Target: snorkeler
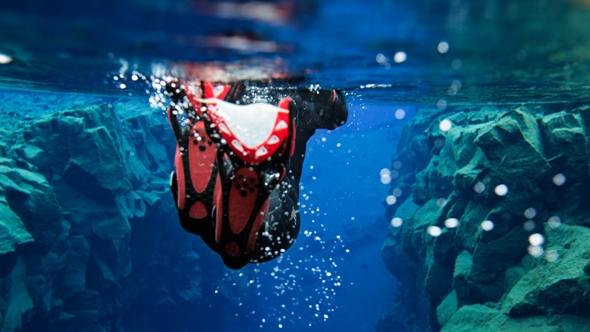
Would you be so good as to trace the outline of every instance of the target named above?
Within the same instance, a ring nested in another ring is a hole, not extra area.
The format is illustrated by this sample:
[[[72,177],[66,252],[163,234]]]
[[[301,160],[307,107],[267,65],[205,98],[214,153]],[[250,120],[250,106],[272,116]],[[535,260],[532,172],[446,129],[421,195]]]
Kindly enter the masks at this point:
[[[300,220],[298,209],[299,184],[307,142],[317,128],[334,129],[346,123],[348,113],[344,95],[336,90],[300,89],[267,87],[261,81],[241,81],[230,84],[219,84],[203,81],[184,83],[169,81],[166,86],[167,94],[172,100],[168,116],[178,144],[175,159],[175,170],[171,177],[171,187],[182,227],[187,231],[199,235],[210,248],[220,254],[226,266],[233,269],[240,269],[248,263],[264,262],[279,256],[293,244],[299,232]]]

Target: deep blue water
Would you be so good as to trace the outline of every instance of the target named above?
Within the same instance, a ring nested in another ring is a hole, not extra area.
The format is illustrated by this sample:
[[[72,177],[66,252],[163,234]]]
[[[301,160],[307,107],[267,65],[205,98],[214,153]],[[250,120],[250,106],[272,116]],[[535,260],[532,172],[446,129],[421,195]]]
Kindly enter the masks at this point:
[[[439,1],[341,0],[269,1],[293,6],[292,15],[286,22],[274,23],[241,18],[224,18],[204,10],[200,1],[101,0],[89,3],[65,0],[0,3],[0,53],[12,60],[0,66],[0,111],[21,120],[7,120],[2,126],[15,134],[23,124],[44,115],[88,105],[111,103],[122,120],[142,114],[161,122],[166,119],[161,107],[150,108],[150,97],[155,96],[150,77],[173,71],[183,64],[215,64],[229,72],[257,73],[266,69],[300,78],[300,87],[318,83],[321,87],[342,89],[347,95],[350,115],[348,123],[335,131],[320,130],[310,139],[300,186],[301,233],[295,245],[279,259],[235,271],[225,268],[219,258],[190,234],[183,233],[174,214],[160,221],[177,228],[143,228],[140,219],[131,221],[131,236],[156,237],[165,251],[181,243],[190,243],[199,255],[199,269],[183,271],[198,280],[201,296],[197,302],[168,305],[158,299],[120,311],[120,325],[130,331],[327,331],[372,331],[393,300],[399,284],[383,265],[380,250],[389,229],[383,204],[389,186],[380,181],[380,170],[390,168],[404,125],[413,119],[419,108],[444,109],[452,106],[587,103],[590,68],[585,46],[590,39],[590,31],[584,22],[590,15],[585,6],[566,1]],[[231,34],[248,34],[256,36],[247,49],[238,49],[215,43],[212,38]],[[155,138],[164,145],[171,141],[171,132]],[[163,281],[173,275],[164,269],[155,273]],[[408,59],[396,62],[395,55],[402,51]],[[131,252],[137,261],[142,261],[142,252]],[[404,110],[404,118],[396,117],[397,110]],[[146,78],[133,81],[134,73]],[[133,279],[120,285],[132,287]]]

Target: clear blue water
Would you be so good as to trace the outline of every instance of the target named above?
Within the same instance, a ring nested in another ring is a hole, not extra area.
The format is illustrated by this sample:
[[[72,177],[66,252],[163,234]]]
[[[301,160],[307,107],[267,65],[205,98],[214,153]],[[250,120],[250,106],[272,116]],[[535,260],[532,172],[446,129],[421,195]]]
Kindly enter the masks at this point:
[[[40,0],[0,4],[0,52],[12,60],[0,66],[0,108],[4,118],[3,129],[19,132],[20,126],[43,115],[83,106],[106,103],[114,105],[122,120],[144,113],[162,122],[166,117],[160,107],[150,108],[150,97],[154,96],[149,77],[187,63],[201,65],[211,63],[246,75],[266,69],[302,78],[301,87],[317,83],[323,88],[336,88],[346,91],[350,113],[348,124],[334,131],[318,131],[309,142],[300,189],[302,231],[295,245],[279,259],[260,265],[250,265],[240,271],[226,270],[221,261],[193,236],[182,231],[174,214],[162,222],[177,228],[144,229],[138,219],[131,223],[132,237],[155,237],[163,249],[190,242],[200,255],[199,270],[187,270],[187,283],[193,272],[202,294],[198,301],[168,305],[150,297],[140,304],[125,304],[118,317],[126,331],[327,331],[372,331],[393,300],[399,284],[383,265],[380,250],[389,228],[382,203],[389,187],[380,181],[379,171],[390,167],[404,124],[411,121],[418,109],[491,104],[583,104],[589,102],[590,53],[586,52],[590,31],[585,24],[590,14],[584,5],[566,1],[408,1],[368,0],[282,1],[294,7],[290,20],[278,24],[242,18],[224,18],[205,11],[199,1],[100,0],[90,3],[65,0],[51,1]],[[258,39],[244,50],[213,43],[209,37],[235,32],[255,34]],[[172,278],[174,274],[162,269],[155,272],[160,279]],[[132,277],[122,286],[142,282]],[[133,73],[144,75],[146,79],[132,80]],[[401,120],[395,116],[400,108],[406,114]],[[140,262],[141,250],[131,254]],[[400,51],[407,56],[399,62]],[[171,250],[170,259],[180,250]],[[158,137],[164,143],[170,138]]]

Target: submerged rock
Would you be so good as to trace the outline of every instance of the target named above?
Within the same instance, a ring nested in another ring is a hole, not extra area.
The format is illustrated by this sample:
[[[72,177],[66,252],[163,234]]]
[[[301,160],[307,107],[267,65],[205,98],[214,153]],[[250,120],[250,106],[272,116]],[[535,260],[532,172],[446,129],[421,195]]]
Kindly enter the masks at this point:
[[[7,237],[13,239],[13,244],[19,244],[35,240],[35,244],[41,251],[47,251],[51,245],[57,238],[62,229],[58,205],[55,194],[46,179],[41,175],[15,167],[0,166],[0,206],[1,214],[5,217],[3,221],[7,230]],[[26,231],[21,225],[26,226]],[[26,233],[31,233],[28,237]]]
[[[2,325],[2,331],[17,331],[21,329],[23,325],[23,315],[30,311],[34,308],[34,304],[29,294],[26,283],[27,275],[27,268],[23,259],[19,258],[16,264],[8,278],[10,285],[6,299],[7,306]]]
[[[4,203],[0,201],[0,255],[3,254],[14,251],[18,245],[29,242],[34,240],[30,233],[26,229],[24,224],[20,218]]]
[[[562,315],[542,316],[534,315],[521,318],[511,318],[501,313],[498,309],[484,305],[476,304],[461,307],[450,319],[446,325],[442,328],[441,332],[473,332],[506,331],[541,332],[580,331],[586,331],[590,323],[590,319],[584,317],[568,315]]]
[[[556,229],[552,229],[547,226],[547,259],[539,261],[536,266],[526,273],[507,293],[502,305],[502,312],[513,317],[521,317],[540,313],[551,314],[569,314],[590,317],[590,229],[578,226],[570,226],[565,224]]]
[[[448,109],[442,112],[426,111],[403,130],[414,135],[401,142],[393,161],[418,166],[412,169],[404,169],[391,183],[391,191],[412,185],[412,195],[399,199],[386,213],[390,219],[395,217],[404,220],[401,229],[390,235],[381,252],[386,265],[402,283],[417,283],[425,293],[430,305],[430,325],[434,330],[453,331],[481,331],[504,330],[521,327],[526,330],[557,331],[555,321],[560,320],[567,332],[588,323],[590,308],[590,251],[587,247],[590,222],[590,176],[588,170],[590,151],[590,114],[585,107],[572,112],[538,107],[521,107],[514,109],[484,107],[480,109]],[[413,200],[415,207],[410,213],[404,214],[405,199]],[[453,126],[444,133],[438,126],[443,119],[449,120]],[[403,279],[401,271],[408,271],[412,280]],[[406,259],[397,257],[402,250]]]
[[[153,310],[156,306],[169,314],[157,319],[169,326],[180,318],[190,317],[201,299],[201,280],[200,259],[191,249],[194,237],[185,234],[177,225],[176,212],[168,187],[175,141],[163,116],[135,115],[122,120],[112,105],[99,104],[28,119],[15,132],[8,131],[0,139],[0,306],[0,326],[2,331],[123,331],[122,324],[139,326],[122,318],[125,314]],[[152,290],[164,280],[173,282],[166,295],[174,301],[157,303],[161,298],[151,299]],[[164,266],[143,257],[169,256]],[[187,310],[177,310],[178,303],[187,304]],[[146,326],[153,317],[144,317]]]
[[[131,189],[131,185],[125,176],[125,168],[123,162],[113,139],[105,127],[100,127],[87,129],[81,134],[77,136],[79,144],[73,146],[71,150],[71,156],[64,168],[62,176],[65,181],[82,192],[86,195],[96,200],[108,202],[113,196],[123,194]]]

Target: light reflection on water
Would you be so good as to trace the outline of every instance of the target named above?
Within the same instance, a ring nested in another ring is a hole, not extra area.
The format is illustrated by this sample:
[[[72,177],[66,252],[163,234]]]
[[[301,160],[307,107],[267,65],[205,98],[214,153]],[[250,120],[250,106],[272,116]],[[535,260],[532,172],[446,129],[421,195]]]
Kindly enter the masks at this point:
[[[588,44],[590,31],[585,24],[590,16],[584,1],[554,1],[532,0],[515,2],[496,0],[482,3],[466,1],[422,1],[412,2],[370,1],[370,8],[361,0],[333,1],[279,1],[280,5],[262,16],[248,3],[236,7],[217,5],[213,2],[180,0],[157,5],[143,1],[119,0],[89,11],[80,5],[70,6],[65,11],[49,10],[42,12],[13,3],[1,14],[0,35],[3,40],[0,52],[9,58],[0,67],[0,85],[13,88],[70,91],[94,94],[138,94],[128,83],[125,93],[113,86],[104,75],[118,72],[123,58],[129,68],[151,76],[154,64],[161,64],[169,68],[188,65],[204,67],[211,63],[232,65],[247,75],[258,75],[270,63],[281,62],[281,73],[303,77],[306,82],[344,89],[378,102],[398,102],[427,105],[439,102],[454,105],[476,103],[497,103],[585,101],[589,98],[587,82],[590,75]],[[135,14],[133,18],[119,16],[119,11],[123,8]],[[99,34],[93,32],[92,25],[109,27]],[[41,29],[42,23],[49,23],[53,28]],[[277,51],[267,47],[276,42]],[[154,19],[153,10],[162,13]],[[347,33],[340,30],[344,21]],[[39,21],[38,25],[22,24]]]

